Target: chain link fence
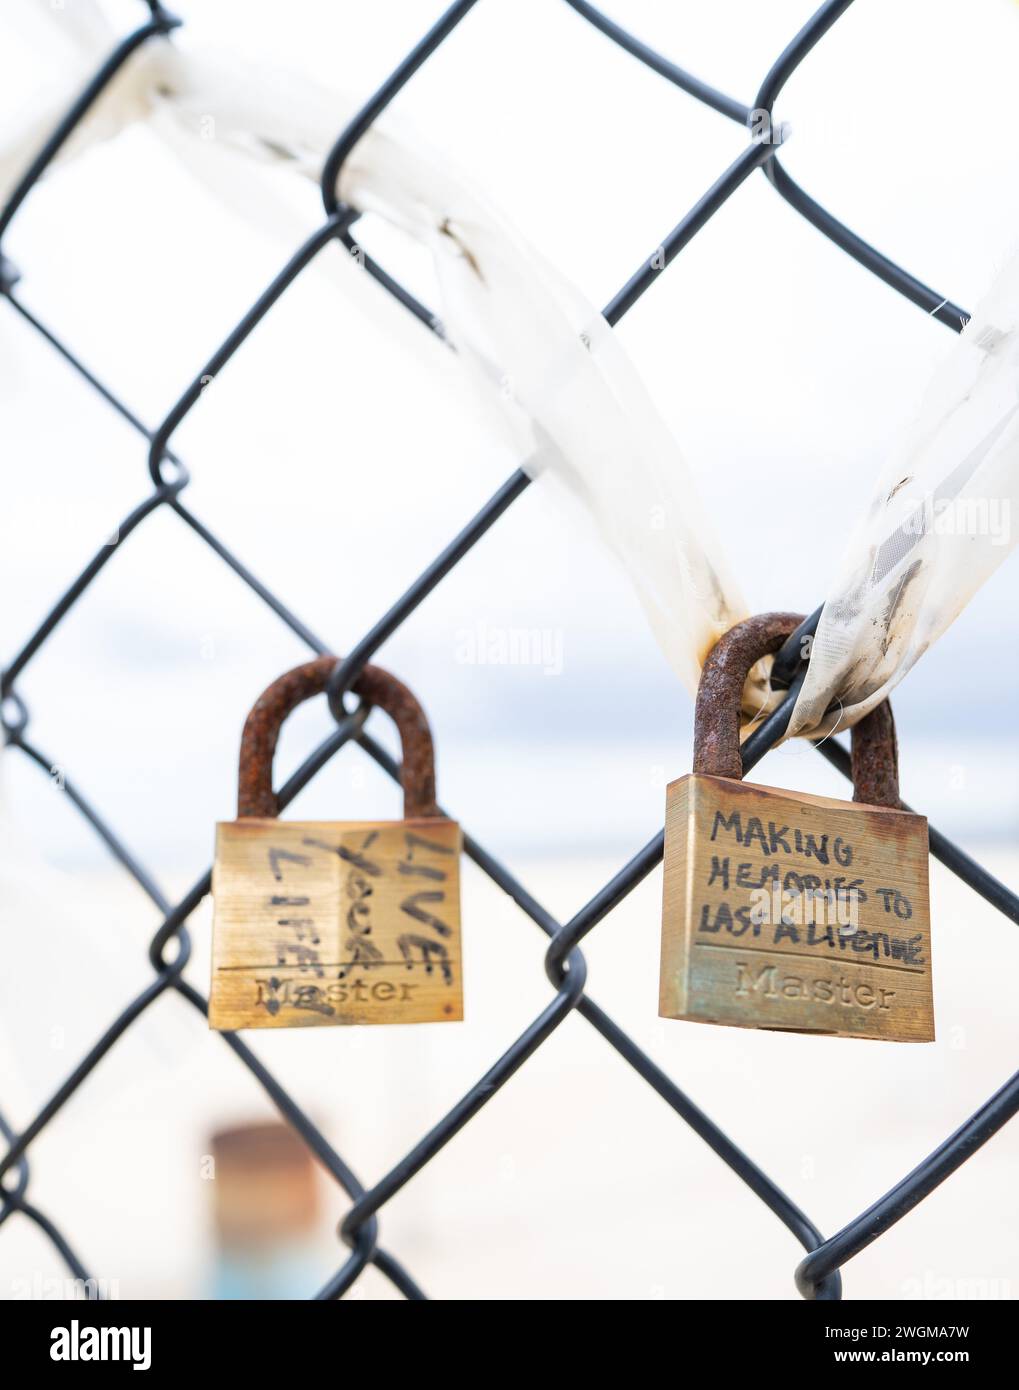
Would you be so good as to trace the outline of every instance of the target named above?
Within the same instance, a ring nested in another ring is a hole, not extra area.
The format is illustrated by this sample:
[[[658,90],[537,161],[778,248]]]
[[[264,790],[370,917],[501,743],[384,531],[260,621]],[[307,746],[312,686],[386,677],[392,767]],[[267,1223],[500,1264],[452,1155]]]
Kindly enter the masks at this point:
[[[315,654],[329,654],[327,646],[212,533],[185,503],[189,471],[169,445],[202,392],[315,257],[339,243],[358,256],[370,275],[434,333],[443,334],[440,320],[358,246],[354,233],[358,212],[337,201],[337,179],[345,159],[360,137],[478,1],[460,0],[448,9],[337,139],[322,170],[323,222],[299,248],[157,426],[150,428],[34,314],[18,293],[18,269],[0,254],[0,294],[146,442],[151,489],[66,590],[2,672],[2,725],[6,742],[48,775],[59,763],[63,791],[119,863],[156,905],[164,920],[149,945],[152,982],[130,1001],[27,1126],[18,1133],[0,1116],[6,1151],[0,1159],[0,1226],[17,1212],[37,1225],[93,1297],[100,1290],[67,1235],[31,1201],[29,1158],[33,1141],[151,1004],[167,991],[176,991],[202,1015],[207,1001],[183,976],[191,952],[187,919],[210,891],[211,873],[204,874],[178,903],[167,900],[152,874],[97,813],[84,791],[62,771],[74,762],[43,751],[30,731],[30,711],[18,691],[19,677],[116,552],[162,507],[176,514]],[[345,1294],[370,1262],[408,1299],[426,1297],[412,1275],[381,1242],[379,1215],[387,1202],[485,1106],[574,1010],[579,1013],[781,1221],[806,1252],[794,1274],[804,1298],[837,1299],[841,1292],[840,1267],[895,1223],[957,1169],[1019,1110],[1019,1072],[915,1169],[835,1234],[826,1237],[784,1191],[726,1136],[590,997],[581,942],[661,861],[664,835],[659,833],[572,918],[561,924],[477,841],[465,834],[465,852],[550,940],[544,963],[552,994],[547,1005],[454,1107],[387,1173],[367,1186],[237,1034],[222,1034],[229,1047],[352,1202],[339,1231],[350,1253],[316,1297],[333,1300]],[[641,64],[750,133],[746,148],[664,238],[602,311],[609,324],[615,325],[757,169],[800,215],[866,269],[937,322],[958,333],[967,322],[964,310],[899,267],[831,215],[787,174],[780,159],[783,131],[770,120],[774,104],[788,78],[849,8],[853,0],[827,0],[781,53],[749,106],[715,89],[642,43],[584,0],[565,0],[577,14]],[[368,660],[525,491],[531,479],[517,470],[336,667],[328,692],[337,727],[280,789],[284,807],[342,747],[353,741],[395,779],[400,769],[367,730],[368,709],[348,710],[343,698]],[[0,212],[0,242],[25,199],[97,97],[137,49],[172,32],[181,22],[155,0],[148,0],[148,19],[118,45],[70,107]],[[931,826],[931,853],[1010,920],[1019,922],[1019,898]],[[743,746],[748,769],[783,735],[795,690]],[[848,776],[849,752],[830,739],[818,750]]]

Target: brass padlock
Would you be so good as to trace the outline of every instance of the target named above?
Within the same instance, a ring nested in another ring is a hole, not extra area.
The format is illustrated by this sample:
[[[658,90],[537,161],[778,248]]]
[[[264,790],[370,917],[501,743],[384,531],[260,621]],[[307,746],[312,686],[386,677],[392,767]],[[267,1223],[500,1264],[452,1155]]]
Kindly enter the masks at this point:
[[[926,818],[899,809],[896,737],[890,707],[886,700],[852,729],[854,803],[744,783],[739,739],[741,695],[747,674],[757,660],[776,651],[802,619],[796,614],[765,614],[737,625],[719,641],[704,664],[696,702],[694,772],[667,787],[659,1016],[748,1027],[900,1041],[930,1041],[934,1039],[928,883],[928,834]]]
[[[300,822],[279,820],[271,766],[282,721],[303,701],[324,691],[337,660],[329,655],[296,667],[268,687],[248,715],[241,741],[237,821],[218,824],[213,882],[214,912],[210,1027],[226,1030],[259,1027],[455,1021],[463,1019],[459,905],[460,828],[439,814],[436,802],[433,744],[427,718],[411,691],[381,668],[366,665],[352,688],[364,702],[384,709],[394,720],[401,737],[404,820],[389,822]]]

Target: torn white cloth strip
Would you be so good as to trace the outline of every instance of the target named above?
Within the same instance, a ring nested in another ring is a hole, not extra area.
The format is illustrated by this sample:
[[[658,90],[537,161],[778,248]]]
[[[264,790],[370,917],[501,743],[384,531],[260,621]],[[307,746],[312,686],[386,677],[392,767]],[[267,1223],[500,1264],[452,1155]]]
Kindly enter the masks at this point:
[[[721,634],[748,613],[726,568],[715,532],[701,509],[687,464],[616,337],[602,316],[492,208],[442,165],[425,163],[417,153],[379,133],[358,143],[341,178],[340,197],[353,205],[398,223],[432,248],[440,282],[444,329],[528,471],[579,498],[632,579],[660,645],[688,688],[695,691],[702,661]]]
[[[702,660],[721,635],[748,612],[724,566],[722,550],[701,507],[686,463],[620,344],[598,311],[440,156],[376,122],[356,146],[341,171],[339,198],[400,228],[431,250],[440,286],[442,327],[526,471],[578,496],[634,583],[663,650],[690,690],[695,691]],[[182,54],[166,65],[158,107],[157,129],[200,135],[210,118],[215,121],[215,143],[286,163],[317,181],[328,149],[345,122],[334,94],[303,81],[289,94],[278,76],[245,64]]]
[[[626,355],[600,314],[438,155],[394,127],[388,117],[368,130],[343,167],[338,192],[344,204],[378,215],[430,248],[441,288],[443,330],[509,439],[522,468],[579,497],[635,584],[657,638],[688,689],[695,690],[702,660],[719,637],[748,611],[726,570],[714,530],[698,505],[688,466]],[[317,179],[331,144],[358,108],[329,89],[235,54],[190,49],[186,34],[152,41],[128,62],[77,134],[76,149],[110,134],[118,122],[144,117],[227,202],[242,197],[247,211],[253,204],[238,161],[223,158],[229,151]],[[34,123],[27,149],[3,149],[0,170],[19,168],[33,155],[39,127]],[[86,26],[93,64],[98,25]],[[259,216],[269,214],[267,189]]]
[[[687,465],[619,343],[600,314],[438,155],[395,127],[388,112],[356,145],[342,171],[338,194],[349,206],[379,215],[430,248],[441,288],[443,329],[529,474],[580,499],[633,581],[661,647],[689,690],[695,689],[702,660],[720,635],[747,614],[709,520],[701,510]],[[946,627],[1011,548],[1010,510],[1019,468],[1017,401],[1019,270],[1014,262],[1001,277],[936,378],[906,450],[887,469],[863,524],[850,544],[813,644],[809,671],[789,731],[803,734],[847,726],[873,707]],[[326,88],[237,54],[192,50],[186,36],[150,41],[128,62],[61,154],[67,156],[141,118],[180,153],[187,167],[237,209],[282,229],[293,246],[294,212],[254,166],[258,161],[318,180],[326,152],[357,106]],[[73,33],[88,72],[116,42],[92,0],[75,0]],[[44,122],[37,112],[17,138],[0,147],[0,194],[9,189],[38,147]],[[319,258],[351,294],[365,295],[365,277],[345,256]],[[60,24],[66,14],[43,0],[18,0]],[[747,710],[765,705],[760,669],[747,692]],[[379,313],[388,298],[372,287]]]
[[[882,471],[865,516],[850,539],[811,646],[808,674],[793,712],[789,735],[852,724],[879,703],[948,627],[1017,543],[1013,520],[1019,501],[1019,257],[1017,253],[1000,273],[931,380],[904,443]]]

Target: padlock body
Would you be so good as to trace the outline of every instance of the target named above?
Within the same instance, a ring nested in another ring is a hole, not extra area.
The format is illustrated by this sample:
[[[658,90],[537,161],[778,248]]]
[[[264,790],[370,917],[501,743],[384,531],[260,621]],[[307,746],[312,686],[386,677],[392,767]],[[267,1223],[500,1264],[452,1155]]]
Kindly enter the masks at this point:
[[[688,775],[671,784],[667,790],[663,922],[659,1014],[664,1017],[749,1027],[901,1041],[930,1041],[934,1038],[928,880],[928,835],[926,818],[903,811],[836,800],[703,775]]]
[[[214,915],[209,1024],[217,1029],[459,1021],[463,1017],[459,893],[460,828],[445,818],[387,822],[301,822],[249,818],[218,825],[213,880]]]

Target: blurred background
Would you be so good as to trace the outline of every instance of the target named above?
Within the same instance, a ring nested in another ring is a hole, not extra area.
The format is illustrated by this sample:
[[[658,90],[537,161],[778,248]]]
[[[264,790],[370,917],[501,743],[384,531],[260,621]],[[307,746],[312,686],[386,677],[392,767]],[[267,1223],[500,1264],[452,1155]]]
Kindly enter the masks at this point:
[[[18,681],[52,778],[13,753],[2,758],[0,1109],[23,1126],[150,974],[145,949],[159,917],[56,788],[66,771],[176,899],[209,867],[215,821],[234,816],[239,729],[257,693],[306,654],[296,639],[172,512],[158,511],[126,542]],[[752,609],[810,609],[820,600],[877,472],[953,336],[844,256],[755,176],[733,197],[616,329],[687,456]],[[658,651],[627,579],[590,528],[532,486],[378,654],[415,689],[432,717],[443,805],[565,921],[662,826],[665,784],[690,768],[692,703]],[[450,354],[383,295],[350,294],[317,263],[304,273],[190,414],[173,441],[192,472],[187,505],[337,652],[348,650],[518,464],[487,429]],[[791,1298],[798,1250],[789,1234],[583,1021],[574,1015],[473,1122],[384,1211],[381,1237],[432,1296],[455,1298]],[[194,1010],[171,994],[136,1023],[31,1148],[33,1200],[65,1230],[87,1265],[123,1297],[202,1297],[248,1290],[309,1296],[343,1260],[333,1232],[346,1201],[288,1150],[265,1095]],[[931,863],[937,1044],[915,1047],[708,1028],[656,1018],[660,869],[585,942],[591,993],[829,1234],[904,1175],[1004,1082],[1014,1067],[1016,928]],[[476,182],[594,303],[604,304],[745,145],[745,133],[654,76],[556,0],[483,0],[395,101],[392,114]],[[926,283],[971,308],[1016,245],[1019,214],[1013,137],[1019,6],[1013,0],[859,0],[787,84],[776,114],[793,128],[783,162],[817,200]],[[316,188],[272,183],[294,214],[290,238],[214,194],[140,126],[57,170],[28,198],[4,246],[23,274],[19,297],[150,425],[155,425],[322,214]],[[465,1023],[248,1035],[254,1048],[368,1185],[407,1151],[549,1001],[541,933],[491,883],[464,864]],[[51,604],[149,488],[145,445],[12,310],[0,311],[3,501],[0,517],[0,660],[10,660]],[[1019,569],[1008,561],[896,691],[904,796],[1011,886],[1019,879],[1015,630]],[[848,1297],[1013,1297],[1019,1288],[1018,1134],[1008,1129],[844,1272]],[[213,41],[333,86],[340,112],[370,94],[439,14],[440,4],[178,3],[181,46]],[[799,0],[605,3],[607,12],[665,55],[746,102],[813,7]],[[76,91],[58,13],[32,32],[0,18],[0,122],[11,122],[42,85]],[[317,777],[290,812],[309,820],[397,816],[398,792],[357,748],[348,748]],[[0,1298],[60,1292],[60,1260],[36,1228],[14,1217],[0,1234]],[[848,787],[813,751],[796,743],[767,757],[756,780],[841,797]],[[322,700],[289,720],[276,765],[285,776],[330,728]],[[237,1210],[261,1213],[287,1264],[257,1271],[237,1240]],[[408,248],[365,223],[364,240],[396,275],[421,276]],[[209,904],[195,914],[189,980],[208,989]],[[527,662],[488,659],[509,633],[538,634]],[[264,1173],[284,1170],[290,1198],[270,1221]],[[141,22],[142,4],[113,0],[104,7],[121,34]],[[349,1296],[385,1299],[393,1291],[370,1269]]]

